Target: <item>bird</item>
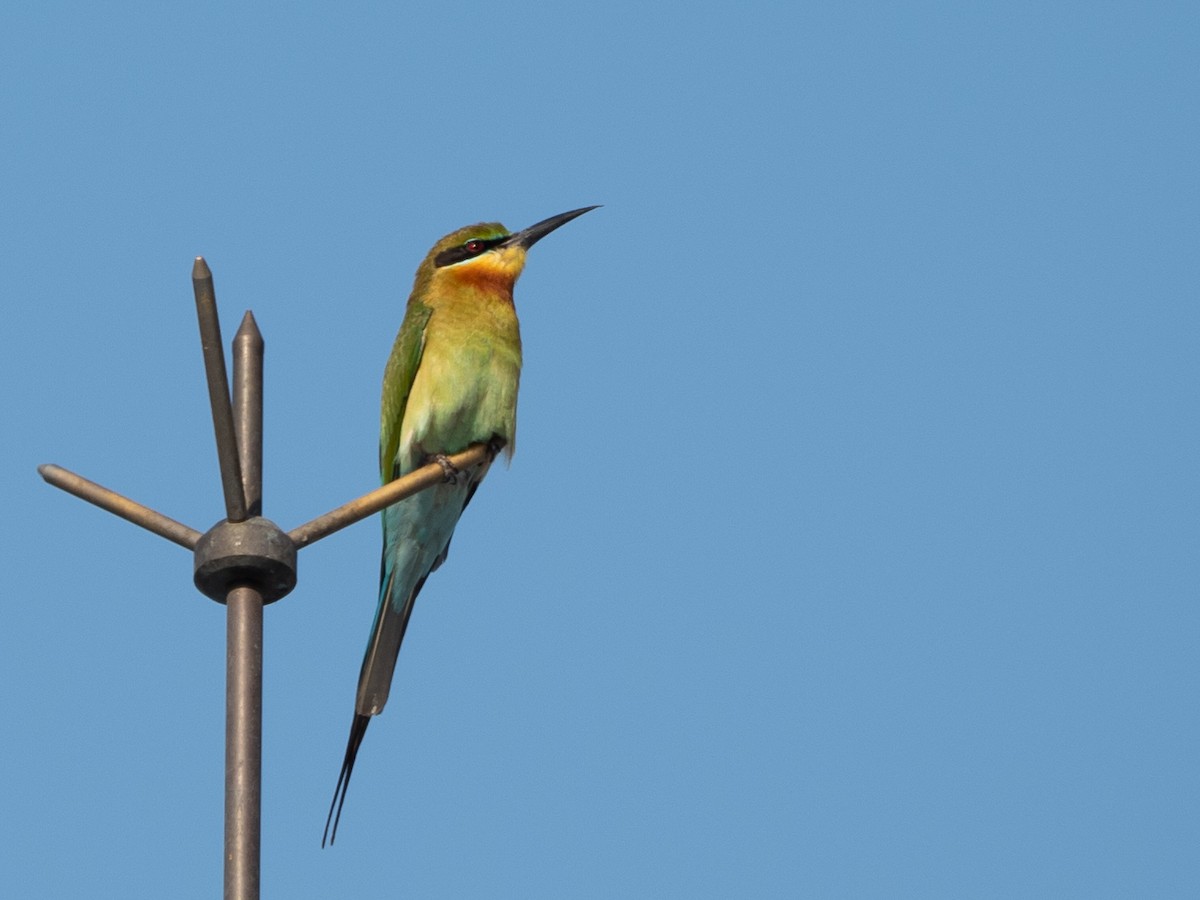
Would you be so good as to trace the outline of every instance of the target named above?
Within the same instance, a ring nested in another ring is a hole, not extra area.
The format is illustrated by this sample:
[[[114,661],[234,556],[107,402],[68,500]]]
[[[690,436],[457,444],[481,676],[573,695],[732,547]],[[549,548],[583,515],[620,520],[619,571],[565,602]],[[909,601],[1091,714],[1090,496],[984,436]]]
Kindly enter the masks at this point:
[[[418,268],[405,314],[383,374],[379,460],[383,484],[435,461],[443,466],[444,480],[383,510],[383,544],[378,603],[360,674],[351,729],[321,846],[334,843],[356,758],[371,718],[381,713],[387,701],[399,651],[417,597],[430,573],[445,561],[456,524],[500,451],[510,460],[515,447],[516,406],[523,352],[512,291],[533,245],[554,230],[598,206],[589,206],[555,215],[514,234],[496,222],[464,226],[437,241]],[[466,473],[454,469],[447,457],[475,443],[487,443],[489,452],[483,463]]]

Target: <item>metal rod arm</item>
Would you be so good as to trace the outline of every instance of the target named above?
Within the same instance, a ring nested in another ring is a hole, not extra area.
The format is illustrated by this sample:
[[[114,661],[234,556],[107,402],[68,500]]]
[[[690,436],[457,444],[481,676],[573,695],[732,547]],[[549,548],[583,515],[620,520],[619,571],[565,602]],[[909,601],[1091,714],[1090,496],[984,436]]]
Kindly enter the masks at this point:
[[[38,467],[38,472],[46,482],[182,546],[193,551],[202,536],[200,532],[57,465],[45,464]]]
[[[232,410],[229,384],[216,305],[212,273],[203,257],[197,257],[194,264],[192,278],[211,408],[216,439],[219,464],[228,521],[239,522],[247,519],[247,514]]]
[[[445,480],[445,472],[439,463],[433,462],[288,532],[288,536],[299,549],[365,518],[405,498]],[[466,470],[489,461],[492,451],[486,444],[478,443],[457,454],[448,457],[449,464],[460,470]]]

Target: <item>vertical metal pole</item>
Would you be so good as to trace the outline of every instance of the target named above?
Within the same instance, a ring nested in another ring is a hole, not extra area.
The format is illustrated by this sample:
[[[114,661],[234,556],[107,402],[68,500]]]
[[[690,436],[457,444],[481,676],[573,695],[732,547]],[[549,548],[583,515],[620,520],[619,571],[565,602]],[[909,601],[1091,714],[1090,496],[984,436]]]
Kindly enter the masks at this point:
[[[227,594],[227,658],[224,897],[228,900],[258,900],[260,891],[262,665],[263,604],[261,594],[251,587],[236,587]]]
[[[260,893],[263,601],[260,591],[248,586],[234,587],[227,595],[226,773],[225,786],[225,848],[224,893],[226,900],[258,900]],[[263,340],[252,315],[248,311],[234,340],[233,366],[234,372],[232,422],[235,431],[244,509],[251,515],[261,514],[262,399]]]

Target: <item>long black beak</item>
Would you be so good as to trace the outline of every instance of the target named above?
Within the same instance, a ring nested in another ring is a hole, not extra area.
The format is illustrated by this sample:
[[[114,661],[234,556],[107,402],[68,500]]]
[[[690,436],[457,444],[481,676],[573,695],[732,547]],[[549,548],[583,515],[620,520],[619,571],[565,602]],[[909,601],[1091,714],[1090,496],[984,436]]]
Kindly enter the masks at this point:
[[[559,214],[546,219],[510,236],[504,243],[518,245],[527,250],[542,238],[554,230],[581,215],[599,207],[595,205],[582,208]]]

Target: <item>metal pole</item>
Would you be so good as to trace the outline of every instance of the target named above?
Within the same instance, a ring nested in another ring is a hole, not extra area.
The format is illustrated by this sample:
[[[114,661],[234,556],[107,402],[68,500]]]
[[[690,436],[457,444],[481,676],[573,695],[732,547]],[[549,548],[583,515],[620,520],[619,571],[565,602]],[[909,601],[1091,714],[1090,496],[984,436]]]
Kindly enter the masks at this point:
[[[224,897],[228,900],[258,900],[260,889],[263,614],[263,595],[254,587],[242,585],[233,587],[226,596],[227,618],[225,825]],[[240,480],[237,490],[244,500],[244,508],[251,516],[261,514],[262,384],[264,342],[252,315],[247,312],[233,342],[233,399],[231,421],[235,431]]]
[[[224,897],[228,900],[258,900],[260,892],[262,659],[263,603],[261,594],[252,587],[236,587],[227,594],[227,649]]]

